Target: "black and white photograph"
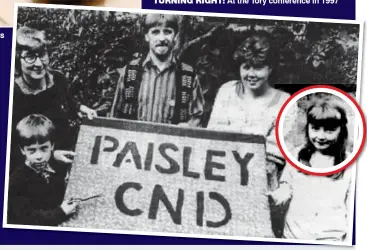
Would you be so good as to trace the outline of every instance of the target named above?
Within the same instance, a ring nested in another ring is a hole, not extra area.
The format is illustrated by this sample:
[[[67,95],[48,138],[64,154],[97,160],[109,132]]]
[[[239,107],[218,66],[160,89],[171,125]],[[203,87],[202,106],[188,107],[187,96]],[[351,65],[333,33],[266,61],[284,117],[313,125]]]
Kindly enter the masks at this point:
[[[334,231],[328,233],[332,237],[341,237],[342,230],[336,230],[346,226],[348,222],[346,217],[339,216],[345,214],[351,205],[350,198],[352,192],[351,185],[353,185],[353,167],[342,168],[346,165],[348,157],[353,153],[355,121],[354,111],[346,101],[338,96],[315,88],[313,93],[295,96],[295,102],[291,103],[288,110],[289,114],[282,114],[287,118],[296,120],[296,128],[291,139],[286,146],[288,154],[287,163],[279,180],[279,188],[269,194],[276,205],[287,206],[287,213],[285,219],[285,227],[283,233],[287,239],[304,233],[297,224],[310,226],[309,233],[320,232],[319,225],[326,224],[333,225]],[[341,169],[334,170],[337,165],[342,165]],[[327,171],[331,168],[335,171]]]
[[[324,92],[318,92],[304,96],[294,104],[297,111],[297,121],[296,132],[292,139],[288,141],[288,150],[291,151],[294,157],[307,166],[312,166],[316,168],[325,168],[334,166],[344,162],[353,151],[355,120],[355,115],[353,110],[345,100],[333,94]]]
[[[339,245],[352,245],[356,167],[352,165],[340,173],[332,176],[314,176],[303,173],[288,164],[277,144],[275,128],[278,113],[291,95],[306,87],[321,84],[332,86],[347,92],[358,101],[360,93],[362,22],[351,21],[183,12],[33,4],[17,4],[15,8],[16,18],[13,35],[13,56],[9,116],[7,172],[4,200],[3,227],[12,228],[172,236]],[[290,148],[300,149],[297,154],[310,168],[343,162],[353,147],[354,119],[348,109],[331,95],[314,95],[300,100],[284,127],[284,136]]]

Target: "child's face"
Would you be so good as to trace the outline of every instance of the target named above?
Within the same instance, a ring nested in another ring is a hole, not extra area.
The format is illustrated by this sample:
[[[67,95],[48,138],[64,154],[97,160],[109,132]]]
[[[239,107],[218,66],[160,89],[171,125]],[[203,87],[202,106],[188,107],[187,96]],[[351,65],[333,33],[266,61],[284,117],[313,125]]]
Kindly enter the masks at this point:
[[[309,139],[316,149],[316,150],[323,151],[328,149],[337,142],[341,130],[341,126],[330,126],[326,127],[322,126],[318,126],[313,124],[309,124],[308,127],[308,131]]]
[[[21,150],[22,154],[24,155],[26,159],[26,163],[30,165],[32,167],[38,170],[43,168],[46,166],[50,159],[53,151],[53,146],[50,141],[48,141],[42,144],[37,143],[29,145],[30,146],[24,146]]]

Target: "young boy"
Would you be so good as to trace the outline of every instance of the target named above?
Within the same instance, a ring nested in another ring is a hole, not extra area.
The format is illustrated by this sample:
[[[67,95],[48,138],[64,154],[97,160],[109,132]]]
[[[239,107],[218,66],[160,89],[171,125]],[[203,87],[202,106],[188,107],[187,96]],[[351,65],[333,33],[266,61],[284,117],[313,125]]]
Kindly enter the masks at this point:
[[[78,202],[63,200],[66,186],[65,178],[66,178],[67,169],[65,165],[53,159],[54,139],[55,128],[53,124],[47,117],[37,114],[32,114],[22,119],[16,126],[16,134],[18,137],[19,147],[24,157],[24,163],[19,166],[15,166],[16,170],[10,175],[8,195],[8,224],[15,224],[55,226],[65,221],[69,216],[75,212],[78,205]]]

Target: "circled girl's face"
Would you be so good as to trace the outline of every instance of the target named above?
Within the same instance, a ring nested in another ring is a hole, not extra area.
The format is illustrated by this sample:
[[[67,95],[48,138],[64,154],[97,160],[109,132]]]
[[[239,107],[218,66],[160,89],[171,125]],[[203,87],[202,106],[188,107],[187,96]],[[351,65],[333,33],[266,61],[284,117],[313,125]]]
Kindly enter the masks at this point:
[[[29,79],[38,80],[42,79],[45,75],[49,62],[49,57],[47,51],[43,50],[36,52],[28,50],[23,50],[20,55],[20,62],[22,74],[27,78]]]
[[[316,149],[317,150],[322,152],[323,151],[327,150],[337,142],[341,131],[341,127],[339,126],[330,126],[326,127],[322,126],[318,126],[313,124],[309,124],[308,127],[308,134],[310,142],[311,142]]]
[[[270,75],[272,71],[271,67],[267,66],[268,65],[258,66],[250,66],[246,63],[242,63],[240,66],[240,74],[241,80],[245,85],[245,86],[254,91],[262,89],[269,86],[268,84],[269,78]]]

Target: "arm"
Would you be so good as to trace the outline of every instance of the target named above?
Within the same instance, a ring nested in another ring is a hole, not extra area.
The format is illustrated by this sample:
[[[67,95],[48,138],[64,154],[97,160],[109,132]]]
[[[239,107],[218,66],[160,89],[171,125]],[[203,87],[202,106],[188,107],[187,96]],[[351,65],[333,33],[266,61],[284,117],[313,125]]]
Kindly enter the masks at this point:
[[[279,186],[279,188],[274,191],[267,193],[270,197],[274,204],[274,205],[281,206],[288,204],[291,199],[292,199],[293,193],[292,185],[293,179],[293,175],[292,170],[293,172],[293,167],[287,164],[284,169],[280,179]]]
[[[63,95],[68,108],[68,111],[72,113],[73,114],[77,114],[80,108],[81,104],[81,103],[74,99],[70,92],[70,90],[67,78],[61,73],[57,71],[51,71],[52,78],[53,76],[54,84],[58,84],[58,88],[60,91],[60,95]]]
[[[67,105],[69,110],[68,111],[73,115],[77,114],[80,117],[86,116],[89,118],[87,119],[92,119],[97,116],[97,114],[95,110],[90,108],[87,106],[82,104],[78,101],[74,99],[70,92],[67,81],[66,77],[60,73],[56,72],[54,74],[54,80],[58,81],[57,82],[56,84],[61,84],[60,88],[63,88],[61,93],[65,96],[65,101]]]
[[[190,101],[189,110],[190,120],[189,118],[188,125],[191,127],[200,127],[202,124],[202,118],[204,111],[204,106],[205,102],[198,76],[195,76],[194,85],[192,96]]]
[[[61,223],[66,220],[67,216],[63,211],[60,206],[52,209],[39,209],[31,208],[31,201],[30,201],[24,197],[19,197],[14,201],[16,206],[13,210],[15,216],[23,223],[20,224],[38,225],[51,226],[55,226]]]
[[[300,145],[301,141],[299,140],[299,132],[297,128],[300,118],[301,120],[300,114],[300,110],[298,106],[296,105],[292,105],[289,110],[285,115],[284,126],[284,140],[289,147],[292,146],[292,148],[297,148],[302,145]],[[295,137],[295,135],[298,135],[298,136]]]
[[[124,78],[126,69],[126,65],[123,69],[119,70],[120,76],[116,87],[115,94],[111,109],[110,116],[111,117],[118,118],[120,117],[119,112],[121,110],[123,102],[124,102]]]
[[[269,190],[273,190],[279,186],[280,177],[279,175],[283,170],[286,164],[286,162],[278,146],[276,138],[276,134],[275,125],[276,121],[274,121],[271,125],[270,129],[266,135],[265,147],[266,155],[266,169],[267,173],[268,183]]]
[[[267,160],[268,160],[276,164],[281,171],[285,164],[285,160],[277,144],[275,130],[276,120],[274,120],[266,135],[266,144]],[[289,148],[289,149],[294,148],[292,139],[297,132],[296,130],[297,126],[298,108],[296,107],[291,107],[291,109],[286,113],[284,125],[283,130],[284,140]],[[283,103],[283,100],[280,101]]]
[[[350,203],[354,201],[350,196],[351,195],[352,183],[352,179],[351,172],[353,172],[349,169],[345,170],[345,178],[346,176],[349,180],[348,185],[346,192],[344,203],[346,208],[346,217],[348,222],[349,222],[348,218],[350,206],[351,205]],[[352,168],[354,167],[350,167],[348,168]]]
[[[271,162],[276,165],[279,169],[282,169],[286,163],[284,158],[279,148],[276,140],[275,129],[275,121],[274,121],[267,135],[266,136],[266,157],[267,161]]]

